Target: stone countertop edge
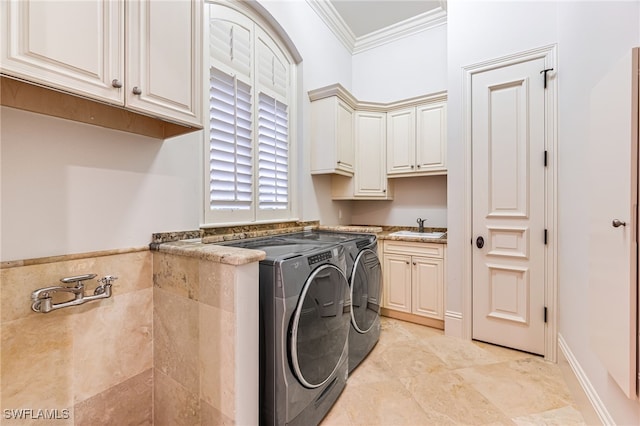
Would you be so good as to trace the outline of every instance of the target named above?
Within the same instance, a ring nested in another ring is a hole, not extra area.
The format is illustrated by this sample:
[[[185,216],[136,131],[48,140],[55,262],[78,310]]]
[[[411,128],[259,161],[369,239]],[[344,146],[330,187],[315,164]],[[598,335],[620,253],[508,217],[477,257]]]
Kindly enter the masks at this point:
[[[205,244],[199,239],[193,239],[191,240],[185,240],[155,244],[151,244],[149,249],[164,253],[197,258],[197,259],[238,266],[261,261],[267,256],[264,251],[232,247],[213,244]]]
[[[414,236],[391,236],[392,233],[399,230],[418,230],[407,227],[394,227],[372,226],[357,225],[353,226],[345,225],[336,225],[330,226],[324,225],[320,225],[318,229],[328,231],[334,231],[360,233],[371,233],[375,234],[379,240],[384,240],[431,243],[447,244],[446,233],[444,238],[433,238]],[[447,228],[427,228],[428,232],[436,231],[443,232],[447,232]]]
[[[371,233],[378,234],[384,231],[381,226],[364,226],[334,225],[335,226],[320,225],[318,229],[320,230],[327,231],[354,232],[352,233]]]
[[[433,238],[414,236],[391,236],[390,234],[396,231],[384,231],[377,234],[379,240],[401,241],[412,242],[430,243],[443,244],[447,244],[447,240],[446,235],[441,238]]]

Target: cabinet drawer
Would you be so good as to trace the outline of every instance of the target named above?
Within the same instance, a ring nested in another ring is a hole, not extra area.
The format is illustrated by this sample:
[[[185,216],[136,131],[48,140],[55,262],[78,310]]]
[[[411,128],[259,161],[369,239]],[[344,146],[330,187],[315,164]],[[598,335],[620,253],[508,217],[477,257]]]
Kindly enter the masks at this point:
[[[413,255],[428,257],[444,258],[444,244],[430,243],[421,243],[397,241],[384,241],[384,253],[389,253]]]

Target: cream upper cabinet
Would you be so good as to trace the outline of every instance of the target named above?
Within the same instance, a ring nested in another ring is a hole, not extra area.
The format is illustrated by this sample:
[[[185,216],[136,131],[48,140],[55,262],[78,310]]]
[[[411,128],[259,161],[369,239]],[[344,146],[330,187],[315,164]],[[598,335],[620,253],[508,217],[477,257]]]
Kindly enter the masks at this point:
[[[84,97],[128,108],[149,115],[184,124],[202,126],[201,42],[202,37],[201,2],[196,0],[162,1],[138,0],[132,1],[96,0],[73,1],[9,0],[0,2],[1,20],[7,25],[2,29],[0,60],[1,72],[6,75]]]
[[[424,173],[433,173],[435,174],[446,173],[446,102],[439,102],[431,104],[423,105],[416,107],[416,152],[416,171]]]
[[[389,177],[414,176],[446,174],[446,100],[438,99],[412,107],[390,110],[387,115],[387,173]]]
[[[374,197],[387,198],[386,155],[386,113],[358,111],[355,116],[356,163],[356,172],[354,178],[355,190],[355,197]]]
[[[354,118],[355,160],[353,177],[348,177],[333,175],[332,180],[332,199],[373,200],[391,200],[393,196],[393,186],[388,184],[386,173],[386,113],[370,111],[355,111]]]
[[[415,171],[416,161],[416,109],[413,107],[388,112],[387,117],[387,172],[388,174],[401,173],[411,173]]]
[[[355,152],[354,127],[354,107],[352,98],[340,85],[330,86],[328,91],[321,89],[309,93],[311,104],[311,174],[336,174],[344,176],[353,176],[354,172]]]
[[[3,22],[0,46],[0,66],[3,74],[91,98],[122,105],[124,101],[123,89],[119,88],[124,81],[124,2],[108,0],[74,1],[7,0],[0,2],[0,16]]]
[[[386,309],[438,320],[444,320],[444,302],[445,244],[419,243],[385,240],[383,251],[383,305]]]
[[[198,0],[160,1],[148,0],[126,1],[127,31],[127,71],[125,85],[125,104],[129,109],[183,123],[202,126],[202,2]]]

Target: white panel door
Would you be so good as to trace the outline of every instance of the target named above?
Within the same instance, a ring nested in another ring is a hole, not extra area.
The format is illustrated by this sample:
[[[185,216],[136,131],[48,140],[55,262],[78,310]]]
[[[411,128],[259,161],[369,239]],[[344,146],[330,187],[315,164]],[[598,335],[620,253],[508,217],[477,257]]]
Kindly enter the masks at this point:
[[[543,78],[539,72],[544,69],[544,59],[539,58],[474,74],[472,78],[472,154],[473,176],[473,313],[472,336],[476,339],[538,354],[545,353],[544,293],[545,289],[545,168],[543,160],[545,147],[544,96]]]
[[[124,81],[124,9],[122,1],[100,0],[72,1],[8,0],[0,2],[0,15],[2,32],[0,62],[3,73],[69,92],[122,105],[124,101],[123,90],[116,87]]]
[[[201,68],[202,48],[202,2],[197,0],[159,1],[140,0],[127,2],[127,29],[128,39],[127,60],[126,105],[131,109],[181,123],[202,126],[202,72]]]
[[[355,118],[356,162],[354,178],[355,180],[355,196],[378,197],[386,197],[387,186],[386,165],[386,113],[368,112],[356,112]]]
[[[590,137],[588,150],[590,159],[589,204],[590,227],[589,262],[589,329],[592,347],[611,375],[628,397],[636,397],[636,366],[637,252],[638,127],[638,48],[617,62],[608,64],[610,70],[591,91],[591,119],[588,124]],[[616,219],[626,224],[615,227],[613,221]]]
[[[410,313],[412,308],[411,303],[411,256],[388,254],[384,254],[384,265],[383,272],[385,285],[383,289],[383,299],[384,307],[391,309]]]

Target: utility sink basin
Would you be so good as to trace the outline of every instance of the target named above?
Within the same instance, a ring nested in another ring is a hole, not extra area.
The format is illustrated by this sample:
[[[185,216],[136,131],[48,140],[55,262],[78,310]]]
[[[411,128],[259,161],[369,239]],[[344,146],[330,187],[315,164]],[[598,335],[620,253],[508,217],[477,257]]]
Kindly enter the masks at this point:
[[[423,233],[412,231],[398,231],[390,234],[388,235],[393,236],[397,236],[420,237],[432,238],[436,239],[441,238],[447,233],[443,232],[421,232]]]

